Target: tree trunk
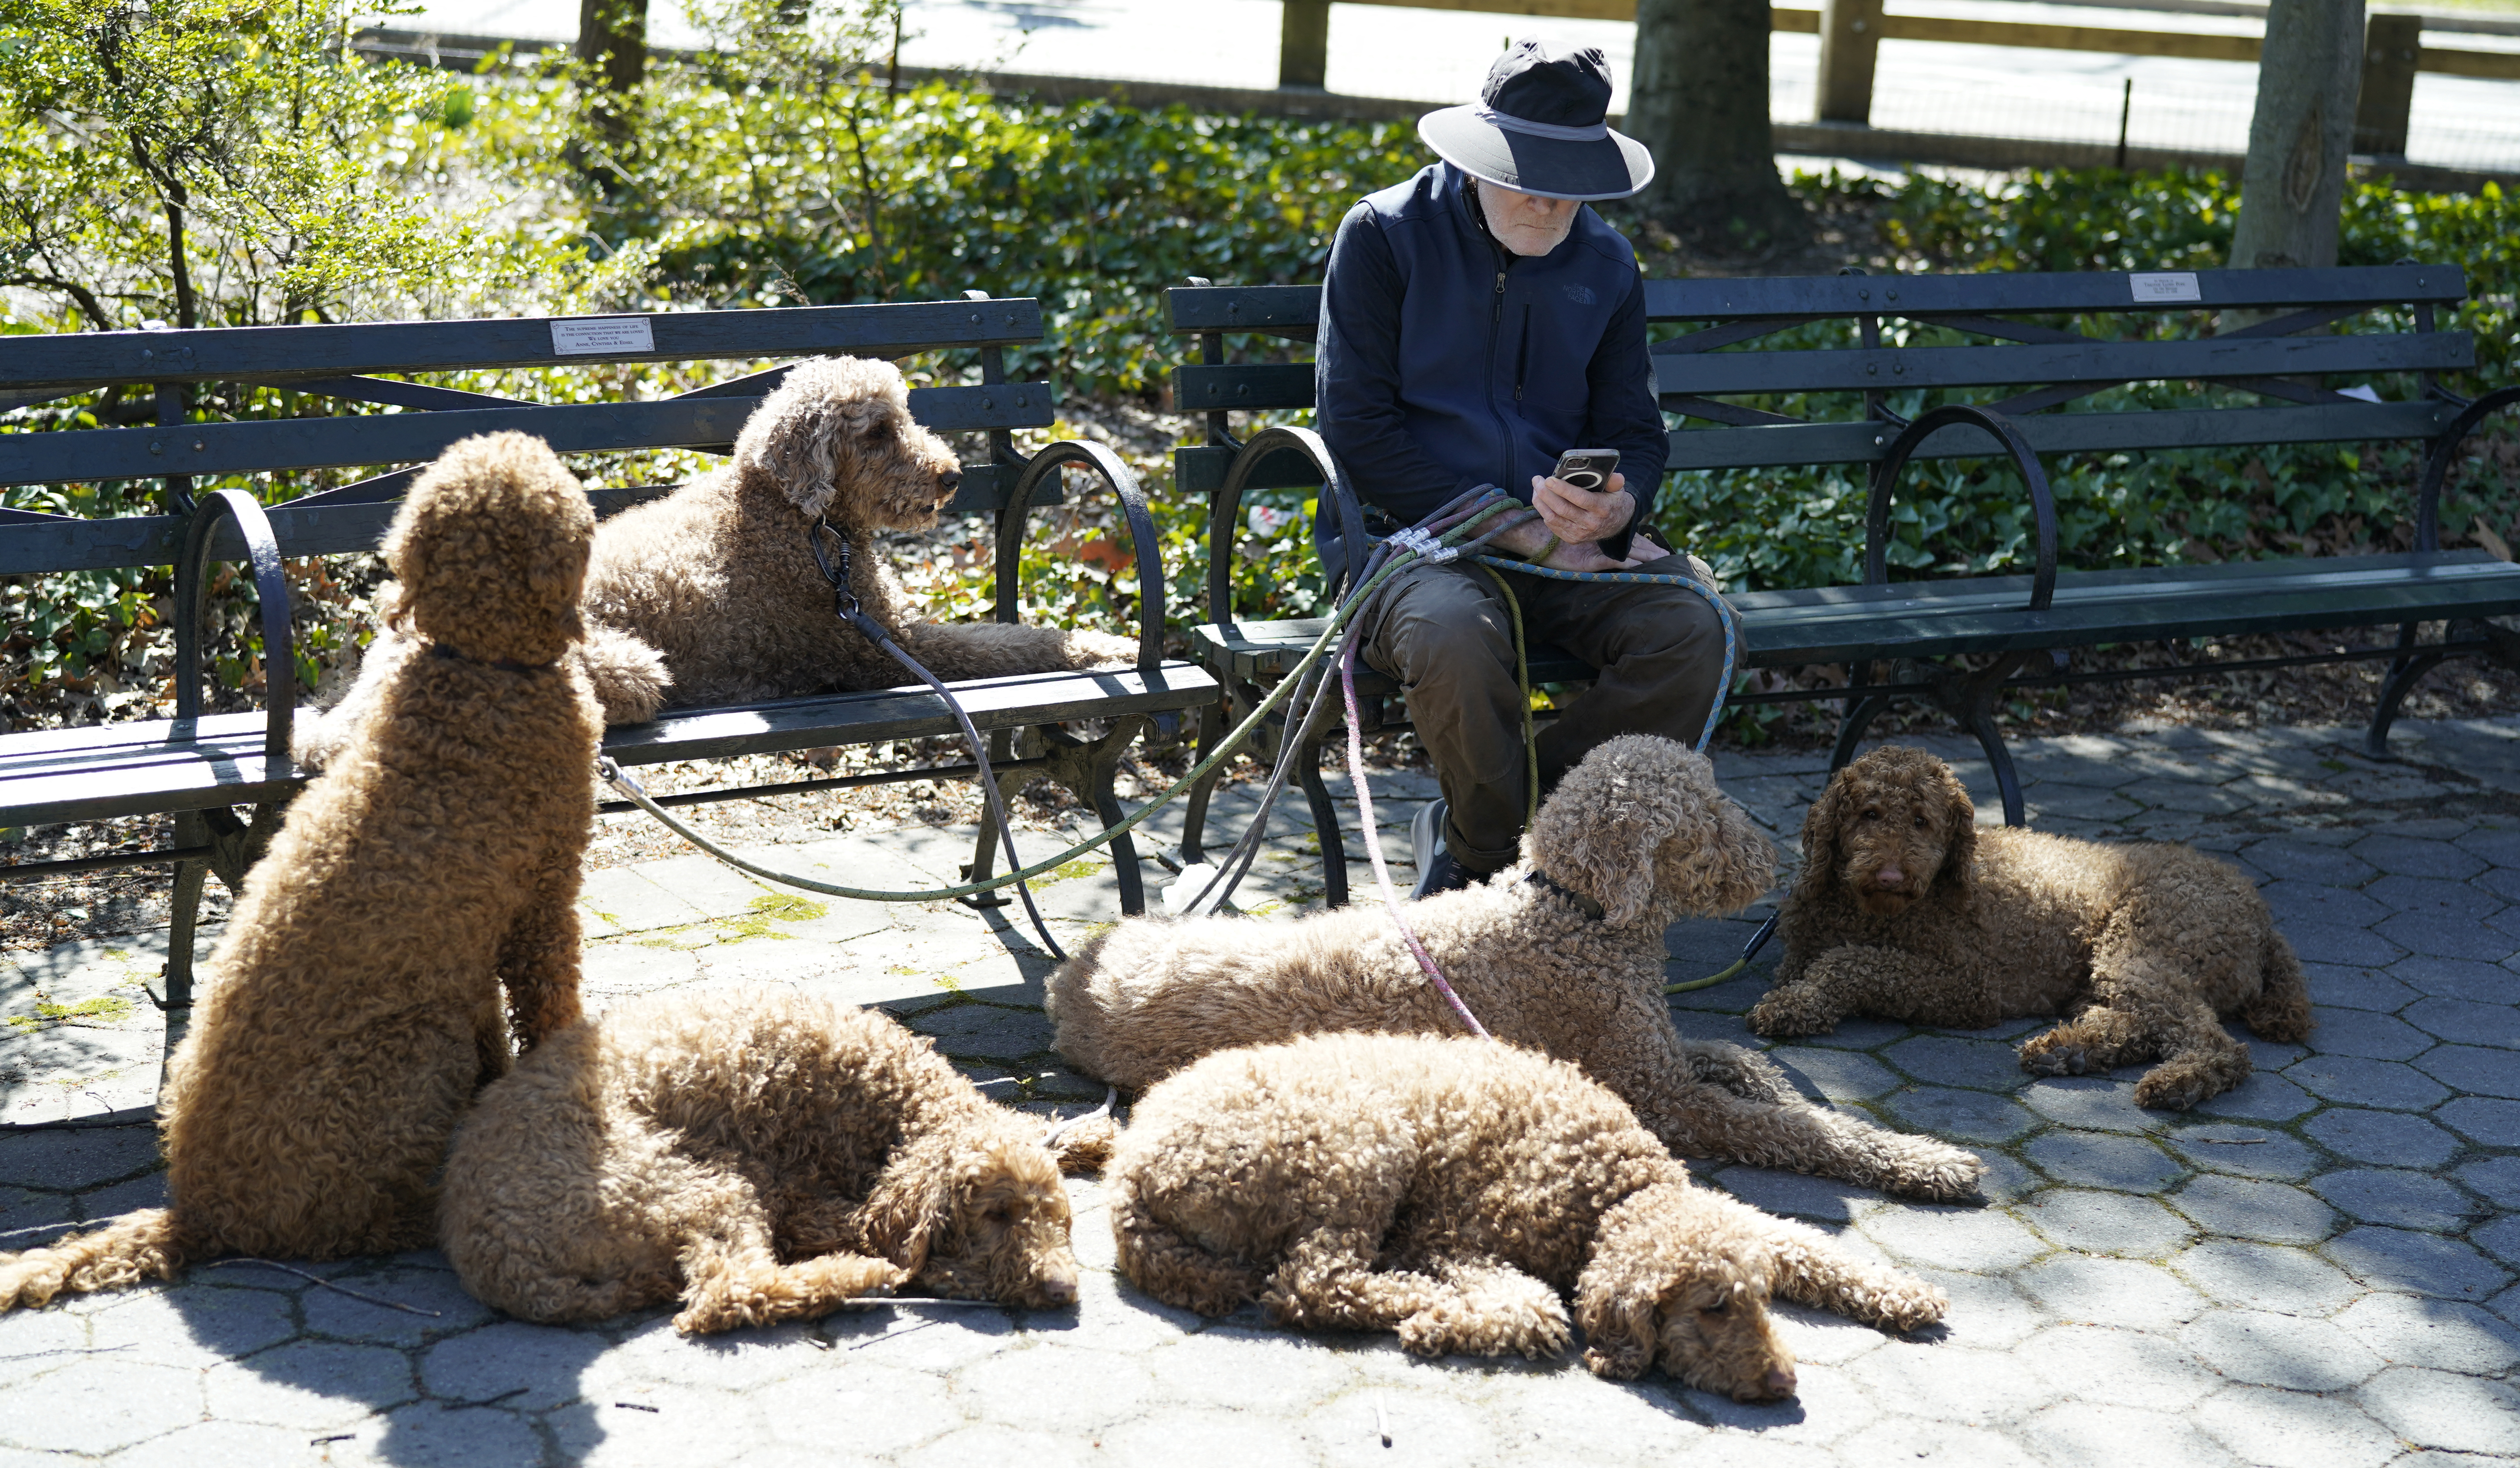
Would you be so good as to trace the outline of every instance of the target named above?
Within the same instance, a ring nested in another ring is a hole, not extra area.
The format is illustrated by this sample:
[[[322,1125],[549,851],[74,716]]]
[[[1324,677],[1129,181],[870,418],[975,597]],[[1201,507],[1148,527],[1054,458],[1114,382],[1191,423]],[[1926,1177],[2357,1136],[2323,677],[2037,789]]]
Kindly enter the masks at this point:
[[[2336,263],[2340,206],[2357,111],[2364,24],[2363,0],[2271,0],[2255,108],[2229,263],[2236,268],[2329,266]]]
[[[1800,203],[1787,193],[1775,165],[1769,96],[1771,21],[1769,0],[1638,0],[1635,59],[1624,129],[1651,150],[1657,166],[1655,180],[1639,201],[1642,211],[1699,246],[1744,255],[1807,242],[1811,227]]]
[[[581,0],[579,29],[574,53],[582,61],[598,68],[604,87],[616,95],[633,91],[644,78],[647,59],[647,0]]]

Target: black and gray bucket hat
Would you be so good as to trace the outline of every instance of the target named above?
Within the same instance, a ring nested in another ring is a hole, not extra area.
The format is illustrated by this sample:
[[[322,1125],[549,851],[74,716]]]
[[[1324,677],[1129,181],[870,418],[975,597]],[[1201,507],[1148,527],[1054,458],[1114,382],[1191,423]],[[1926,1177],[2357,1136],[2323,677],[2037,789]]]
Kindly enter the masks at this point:
[[[1650,154],[1642,145],[1605,126],[1612,84],[1604,54],[1598,48],[1564,48],[1536,38],[1518,41],[1491,67],[1477,104],[1441,110],[1422,116],[1418,129],[1436,154],[1476,179],[1527,194],[1553,199],[1596,200],[1630,197],[1646,187],[1655,172]]]

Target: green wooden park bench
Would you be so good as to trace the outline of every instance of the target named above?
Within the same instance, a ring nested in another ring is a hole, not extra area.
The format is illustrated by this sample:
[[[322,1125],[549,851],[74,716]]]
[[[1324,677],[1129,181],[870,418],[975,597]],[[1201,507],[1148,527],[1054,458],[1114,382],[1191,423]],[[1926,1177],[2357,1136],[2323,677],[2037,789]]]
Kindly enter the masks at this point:
[[[961,301],[565,318],[110,333],[12,337],[0,360],[0,410],[123,384],[155,396],[157,425],[0,433],[0,486],[159,480],[155,513],[92,519],[0,508],[0,575],[172,565],[176,717],[0,734],[0,827],[172,814],[172,847],[0,867],[0,881],[171,862],[176,873],[164,1004],[188,1002],[200,899],[207,872],[237,888],[306,776],[290,759],[294,659],[284,559],[373,551],[407,485],[450,442],[509,427],[540,435],[562,455],[680,447],[723,453],[786,369],[776,366],[660,401],[542,404],[405,380],[415,375],[628,362],[768,361],[827,354],[894,358],[932,352],[976,353],[981,382],[913,389],[913,415],[931,430],[986,434],[987,460],[965,465],[954,511],[997,516],[996,617],[1015,620],[1017,562],[1030,511],[1061,500],[1066,469],[1102,481],[1119,501],[1136,558],[1142,627],[1134,669],[982,680],[955,686],[1006,783],[1052,778],[1116,823],[1115,770],[1148,731],[1170,732],[1218,695],[1210,673],[1161,656],[1165,582],[1152,524],[1130,470],[1099,446],[1060,441],[1027,458],[1013,449],[1012,430],[1054,423],[1054,397],[1046,383],[1007,381],[1004,349],[1042,339],[1038,302],[971,293]],[[651,723],[608,730],[604,750],[625,767],[957,734],[945,703],[922,687],[669,711]],[[260,713],[204,713],[202,627],[212,566],[244,560],[258,592],[269,689]],[[265,384],[337,404],[334,415],[202,423],[187,404],[194,383]],[[950,764],[675,794],[668,806],[976,774],[974,765]],[[374,476],[265,508],[244,489],[196,489],[222,477],[346,467],[378,467]],[[1127,836],[1112,843],[1124,909],[1142,911],[1145,889]],[[672,484],[589,491],[599,515],[671,492]],[[994,843],[984,827],[972,870],[988,875]]]
[[[2006,688],[2372,657],[2391,663],[2364,740],[2376,758],[2408,689],[2443,658],[2478,654],[2520,667],[2520,636],[2487,619],[2520,610],[2520,568],[2480,552],[2439,549],[2439,497],[2461,441],[2486,415],[2520,399],[2520,388],[2462,399],[2442,380],[2476,364],[2469,333],[2436,330],[2436,315],[2463,300],[2467,283],[2453,265],[2138,274],[2062,273],[1647,281],[1649,318],[1689,328],[1653,347],[1675,471],[1863,464],[1869,477],[1863,585],[1735,594],[1742,669],[1843,665],[1840,687],[1737,690],[1732,702],[1842,701],[1832,770],[1852,760],[1871,720],[1894,698],[1927,699],[1975,735],[1990,761],[2008,823],[2025,821],[2019,782],[1994,716]],[[2403,553],[2094,571],[2059,570],[2056,514],[2042,456],[2279,444],[2420,441],[2428,451],[2415,494],[2415,550]],[[1197,657],[1227,685],[1224,702],[1201,715],[1208,740],[1291,665],[1322,628],[1319,620],[1238,621],[1228,573],[1250,489],[1325,486],[1319,512],[1362,527],[1353,492],[1297,435],[1261,430],[1237,439],[1231,414],[1311,409],[1315,368],[1308,362],[1228,360],[1229,342],[1309,343],[1318,325],[1319,287],[1218,287],[1199,280],[1167,293],[1172,330],[1198,339],[1199,359],[1174,371],[1176,409],[1205,415],[1204,442],[1176,450],[1177,487],[1210,497],[1208,620],[1192,633]],[[1894,581],[1887,574],[1891,510],[1907,464],[1916,460],[2008,459],[2025,483],[2037,533],[2031,574]],[[2170,669],[2069,669],[2077,646],[2350,626],[2400,629],[2386,645]],[[2068,405],[2116,386],[2153,381],[2213,383],[2251,405],[2068,412]],[[1343,902],[1347,884],[1333,809],[1313,750],[1295,762],[1323,839],[1328,900]],[[1825,320],[1852,323],[1855,345],[1817,349],[1776,345],[1778,333]],[[1552,647],[1530,651],[1533,683],[1584,681],[1595,671]],[[1387,678],[1361,679],[1366,722],[1397,722]],[[1184,860],[1198,858],[1206,790],[1187,812]],[[2221,311],[2243,313],[2221,334],[2194,337],[2192,323]],[[1778,401],[1839,405],[1834,416],[1803,418],[1774,410]],[[2319,383],[2391,386],[2378,402]],[[1353,581],[1355,564],[1326,568],[1328,582]],[[2441,641],[2420,640],[2420,623],[2446,623]],[[1959,401],[1954,389],[1993,389],[1982,401]]]

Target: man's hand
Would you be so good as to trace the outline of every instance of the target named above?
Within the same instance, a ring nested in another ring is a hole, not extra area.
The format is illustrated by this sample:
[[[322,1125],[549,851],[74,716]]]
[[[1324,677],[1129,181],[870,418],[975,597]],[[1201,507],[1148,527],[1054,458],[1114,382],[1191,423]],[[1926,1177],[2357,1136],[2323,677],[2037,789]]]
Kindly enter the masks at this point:
[[[1556,478],[1534,476],[1532,503],[1550,531],[1567,542],[1595,542],[1625,530],[1636,511],[1636,502],[1626,493],[1624,475],[1613,472],[1601,492],[1585,491]]]

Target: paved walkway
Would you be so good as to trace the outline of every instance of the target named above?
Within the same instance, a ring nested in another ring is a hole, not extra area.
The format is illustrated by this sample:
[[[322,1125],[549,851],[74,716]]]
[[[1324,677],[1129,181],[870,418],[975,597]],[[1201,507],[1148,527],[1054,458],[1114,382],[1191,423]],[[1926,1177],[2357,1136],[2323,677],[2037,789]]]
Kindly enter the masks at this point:
[[[2259,1045],[2254,1078],[2187,1116],[2134,1109],[2132,1076],[2031,1081],[2008,1049],[2032,1023],[1963,1034],[1867,1022],[1770,1052],[1812,1093],[1888,1123],[1980,1147],[1994,1167],[1985,1207],[1922,1207],[1833,1182],[1732,1166],[1706,1175],[1759,1205],[1811,1220],[1944,1284],[1956,1302],[1948,1326],[1901,1340],[1794,1307],[1779,1310],[1803,1369],[1794,1402],[1747,1407],[1657,1380],[1607,1385],[1571,1362],[1412,1361],[1383,1337],[1308,1338],[1270,1329],[1253,1312],[1210,1324],[1156,1306],[1116,1280],[1099,1185],[1071,1183],[1086,1289],[1076,1312],[852,1310],[814,1325],[681,1341],[658,1311],[592,1329],[536,1328],[472,1303],[433,1252],[315,1268],[338,1290],[252,1265],[200,1269],[187,1281],[0,1317],[0,1464],[565,1463],[1288,1464],[2062,1464],[2448,1468],[2520,1457],[2520,724],[2401,726],[2405,765],[2362,761],[2350,731],[2034,740],[2023,749],[2034,823],[2058,830],[2196,840],[2252,872],[2308,965],[2320,1023],[2309,1046]],[[590,882],[589,1000],[769,979],[883,1006],[931,1036],[993,1094],[1034,1109],[1076,1108],[1101,1090],[1058,1065],[1037,1005],[1046,964],[1001,913],[797,901],[695,857],[601,873]],[[0,1133],[0,1223],[20,1246],[163,1195],[146,1114],[164,1034],[135,984],[162,954],[162,934],[10,956],[0,974],[0,1095],[9,1121],[76,1124]],[[968,833],[913,830],[778,850],[780,863],[947,879]],[[1810,755],[1725,758],[1726,785],[1788,845],[1822,773]],[[1297,906],[1314,899],[1309,828],[1284,815],[1249,900]],[[1757,975],[1676,1001],[1688,1032],[1754,1044],[1737,1019],[1763,987]],[[1685,923],[1671,934],[1675,978],[1729,962],[1749,924]],[[1114,911],[1107,868],[1050,885],[1043,903],[1075,935]],[[1424,778],[1376,782],[1395,857]],[[1248,805],[1226,801],[1220,826],[1238,830]]]

